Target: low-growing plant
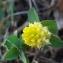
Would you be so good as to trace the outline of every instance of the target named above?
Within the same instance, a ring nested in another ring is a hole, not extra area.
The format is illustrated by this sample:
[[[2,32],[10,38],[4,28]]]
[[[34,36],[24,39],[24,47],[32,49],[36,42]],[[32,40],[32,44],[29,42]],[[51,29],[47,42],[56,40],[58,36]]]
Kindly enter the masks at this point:
[[[57,35],[57,30],[58,32],[56,21],[54,20],[46,20],[40,21],[40,20],[36,11],[35,8],[31,8],[30,10],[29,8],[28,15],[28,22],[29,22],[28,26],[25,26],[24,30],[23,28],[23,33],[19,35],[21,36],[18,38],[19,37],[13,34],[9,36],[5,39],[4,46],[6,46],[7,51],[4,55],[2,59],[11,61],[12,60],[18,59],[22,61],[24,63],[31,63],[28,58],[27,56],[28,56],[26,53],[26,48],[28,47],[33,49],[34,48],[38,50],[38,51],[42,49],[40,48],[44,48],[47,44],[47,46],[52,46],[54,48],[58,48],[63,47],[63,42]]]

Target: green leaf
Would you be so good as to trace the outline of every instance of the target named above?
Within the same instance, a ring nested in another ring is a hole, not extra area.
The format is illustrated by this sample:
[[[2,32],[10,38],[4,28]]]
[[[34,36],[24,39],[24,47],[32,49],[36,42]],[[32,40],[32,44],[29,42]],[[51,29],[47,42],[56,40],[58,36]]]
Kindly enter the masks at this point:
[[[21,49],[23,44],[22,45],[22,41],[17,37],[18,36],[13,35],[9,36],[6,40],[5,44],[9,50],[10,49],[13,47],[18,47],[16,48]]]
[[[60,38],[56,36],[52,36],[50,42],[52,46],[56,48],[63,47],[63,42]]]
[[[9,49],[9,51],[7,51],[4,57],[5,60],[10,60],[8,61],[12,60],[17,59],[19,55],[19,52],[17,48],[13,47],[14,48]]]
[[[21,50],[20,55],[20,60],[24,63],[29,63],[29,61],[23,50]]]
[[[52,20],[45,20],[41,22],[43,23],[42,24],[45,26],[47,26],[50,31],[51,32],[55,34],[56,34],[58,30],[57,27],[56,21]]]
[[[38,21],[39,23],[39,20],[40,22],[39,17],[35,9],[36,8],[31,8],[30,10],[29,8],[28,15],[28,21],[34,23],[32,22]]]

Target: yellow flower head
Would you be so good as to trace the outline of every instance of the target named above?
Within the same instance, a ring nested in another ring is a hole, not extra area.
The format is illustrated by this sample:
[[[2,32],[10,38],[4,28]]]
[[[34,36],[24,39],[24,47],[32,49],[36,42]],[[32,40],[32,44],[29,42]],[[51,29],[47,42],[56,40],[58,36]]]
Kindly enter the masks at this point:
[[[35,22],[33,23],[29,23],[29,26],[24,28],[23,31],[22,37],[25,43],[26,44],[32,47],[37,47],[38,48],[43,47],[48,41],[49,43],[49,41],[51,34],[48,30],[48,28],[47,27],[43,27],[41,23],[39,22]]]

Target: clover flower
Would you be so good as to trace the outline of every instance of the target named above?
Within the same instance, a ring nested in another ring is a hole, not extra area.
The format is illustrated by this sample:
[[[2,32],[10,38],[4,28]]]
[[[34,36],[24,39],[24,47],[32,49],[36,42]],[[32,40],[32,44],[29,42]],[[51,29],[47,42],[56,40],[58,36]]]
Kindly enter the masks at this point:
[[[47,44],[49,41],[51,34],[48,29],[48,28],[43,26],[40,22],[35,22],[33,23],[29,23],[29,26],[25,27],[23,30],[22,38],[23,38],[25,44],[26,44],[32,47],[39,48],[40,48]]]

